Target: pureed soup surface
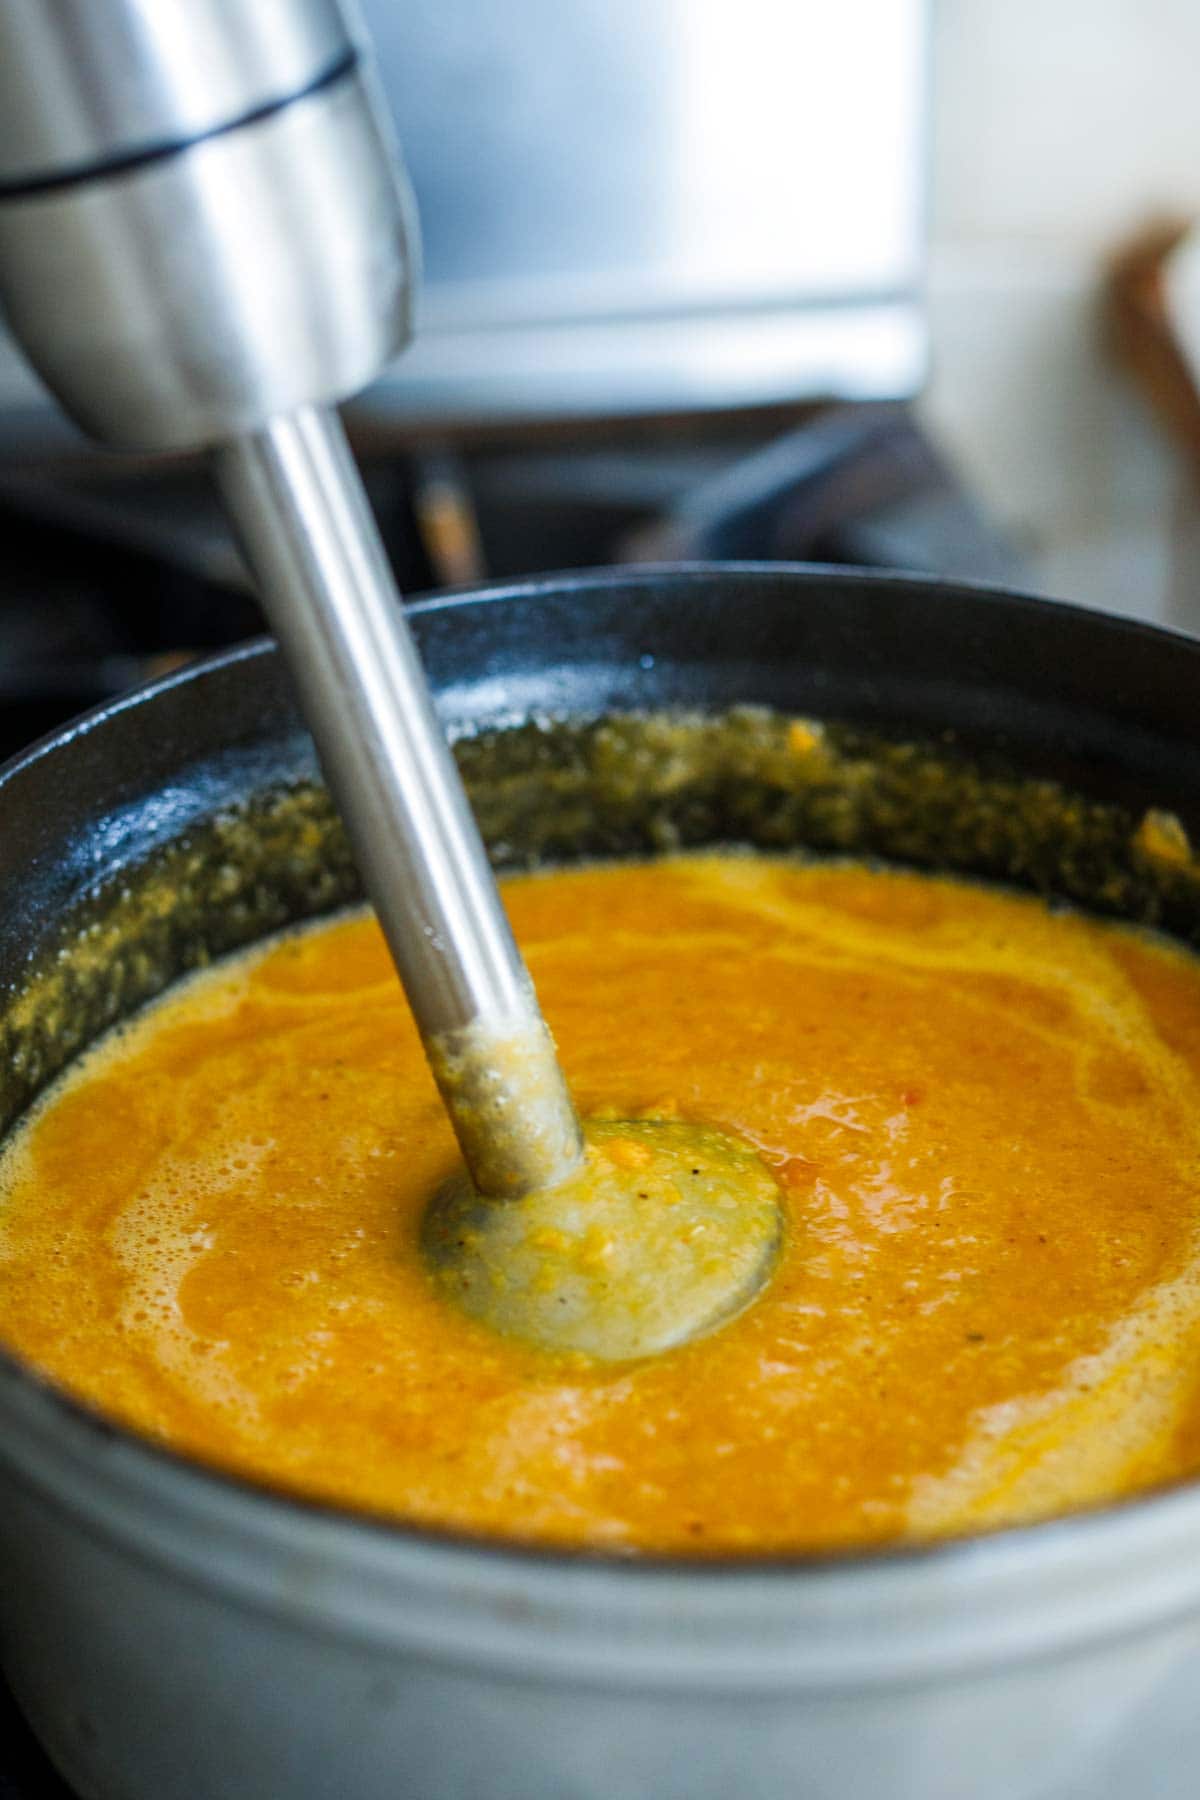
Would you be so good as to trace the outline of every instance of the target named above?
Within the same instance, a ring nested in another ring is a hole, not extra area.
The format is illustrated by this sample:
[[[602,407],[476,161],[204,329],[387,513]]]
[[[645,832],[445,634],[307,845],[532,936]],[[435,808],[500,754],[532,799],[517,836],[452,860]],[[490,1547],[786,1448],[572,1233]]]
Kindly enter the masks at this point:
[[[1122,1493],[1200,1466],[1200,964],[1163,945],[1016,897],[908,874],[718,855],[511,879],[505,897],[583,1112],[705,1120],[746,1136],[780,1178],[789,1216],[778,1274],[750,1309],[707,1338],[643,1363],[613,1367],[556,1359],[495,1338],[438,1297],[416,1254],[425,1199],[454,1163],[453,1143],[375,923],[355,916],[284,938],[177,990],[71,1070],[6,1149],[0,1210],[0,1336],[79,1395],[175,1448],[307,1494],[446,1526],[558,1543],[703,1554],[857,1544],[1025,1518]]]

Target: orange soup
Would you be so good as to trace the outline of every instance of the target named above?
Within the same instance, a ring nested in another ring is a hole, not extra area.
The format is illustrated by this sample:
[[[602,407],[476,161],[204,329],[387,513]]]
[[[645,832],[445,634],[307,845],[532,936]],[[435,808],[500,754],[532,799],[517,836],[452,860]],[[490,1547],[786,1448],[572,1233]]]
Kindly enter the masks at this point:
[[[353,915],[279,939],[181,986],[69,1070],[10,1141],[0,1167],[0,1336],[66,1388],[162,1444],[283,1489],[435,1527],[623,1552],[764,1553],[914,1539],[1041,1516],[1181,1476],[1200,1465],[1200,963],[1162,943],[1011,895],[914,875],[722,853],[510,879],[504,895],[582,1112],[612,1118],[667,1116],[712,1123],[748,1140],[778,1177],[787,1213],[786,1239],[773,1280],[744,1313],[707,1337],[646,1361],[613,1366],[548,1355],[493,1336],[442,1299],[417,1252],[421,1210],[454,1161],[454,1144],[374,921]]]

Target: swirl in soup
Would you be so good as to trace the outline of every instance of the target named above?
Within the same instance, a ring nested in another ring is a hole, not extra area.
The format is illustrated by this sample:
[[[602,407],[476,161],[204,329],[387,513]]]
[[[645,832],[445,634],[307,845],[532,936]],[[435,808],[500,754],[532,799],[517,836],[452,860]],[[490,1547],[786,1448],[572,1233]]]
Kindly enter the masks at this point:
[[[771,1283],[743,1313],[708,1336],[647,1360],[614,1366],[536,1352],[494,1335],[444,1301],[418,1253],[422,1209],[455,1162],[454,1145],[378,930],[368,915],[344,917],[272,941],[177,988],[70,1069],[9,1141],[0,1170],[0,1334],[9,1346],[82,1398],[164,1445],[284,1490],[450,1530],[623,1552],[773,1553],[916,1539],[1044,1516],[1176,1478],[1200,1466],[1200,963],[1161,942],[1012,895],[914,874],[716,854],[509,879],[504,895],[582,1112],[607,1119],[680,1118],[737,1133],[776,1175],[786,1202],[786,1238]]]

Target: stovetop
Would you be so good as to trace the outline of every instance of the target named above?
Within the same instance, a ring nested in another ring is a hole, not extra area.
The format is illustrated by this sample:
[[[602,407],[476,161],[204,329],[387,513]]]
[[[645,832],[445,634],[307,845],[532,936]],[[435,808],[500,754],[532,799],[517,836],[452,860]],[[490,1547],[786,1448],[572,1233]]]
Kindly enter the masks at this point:
[[[363,423],[358,443],[370,494],[402,589],[406,593],[555,569],[690,558],[824,561],[1004,580],[1016,575],[1015,560],[904,405],[884,404],[730,416],[435,443],[391,437]],[[203,467],[175,461],[133,466],[111,458],[24,455],[0,442],[0,755],[7,755],[73,715],[189,657],[243,640],[264,628]]]

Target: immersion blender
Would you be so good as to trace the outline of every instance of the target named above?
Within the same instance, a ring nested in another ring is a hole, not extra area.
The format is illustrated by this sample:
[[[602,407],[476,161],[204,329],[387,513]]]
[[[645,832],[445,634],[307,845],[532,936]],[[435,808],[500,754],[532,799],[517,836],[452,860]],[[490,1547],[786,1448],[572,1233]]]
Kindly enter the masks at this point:
[[[581,1130],[433,705],[335,405],[374,378],[408,341],[417,250],[409,188],[376,88],[367,47],[336,0],[6,0],[0,7],[0,300],[11,328],[49,388],[84,429],[108,445],[148,451],[206,451],[277,635],[473,1180],[472,1246],[488,1245],[496,1208],[559,1187],[582,1167]],[[688,1193],[709,1258],[682,1252],[670,1276],[637,1261],[639,1196],[611,1195],[617,1229],[637,1265],[618,1295],[570,1267],[533,1269],[531,1294],[558,1280],[562,1302],[527,1334],[556,1346],[623,1356],[691,1335],[744,1300],[773,1258],[779,1223],[773,1204],[740,1208]],[[524,1281],[512,1259],[536,1234],[510,1209],[493,1260],[460,1269],[457,1224],[440,1259],[479,1315],[519,1335],[533,1314],[490,1309],[490,1284],[509,1301]]]

